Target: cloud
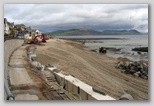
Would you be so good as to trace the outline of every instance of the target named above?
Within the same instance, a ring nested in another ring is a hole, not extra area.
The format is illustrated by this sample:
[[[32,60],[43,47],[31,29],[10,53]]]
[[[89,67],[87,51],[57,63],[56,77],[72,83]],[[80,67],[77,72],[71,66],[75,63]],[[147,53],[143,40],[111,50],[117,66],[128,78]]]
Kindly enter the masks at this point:
[[[7,20],[13,21],[17,24],[22,23],[28,26],[34,26],[41,29],[42,30],[50,31],[63,29],[76,28],[81,28],[81,27],[98,30],[111,29],[136,29],[142,32],[148,31],[148,5],[146,4],[5,4],[4,7],[4,16],[9,19]]]

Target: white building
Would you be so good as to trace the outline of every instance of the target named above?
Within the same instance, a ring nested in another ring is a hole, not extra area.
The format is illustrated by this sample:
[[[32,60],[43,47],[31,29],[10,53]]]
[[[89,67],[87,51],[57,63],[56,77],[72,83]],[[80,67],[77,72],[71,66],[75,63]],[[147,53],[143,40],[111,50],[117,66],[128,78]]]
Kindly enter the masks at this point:
[[[9,35],[12,31],[12,30],[14,27],[14,22],[12,23],[8,22],[6,18],[4,18],[4,34],[8,34]]]

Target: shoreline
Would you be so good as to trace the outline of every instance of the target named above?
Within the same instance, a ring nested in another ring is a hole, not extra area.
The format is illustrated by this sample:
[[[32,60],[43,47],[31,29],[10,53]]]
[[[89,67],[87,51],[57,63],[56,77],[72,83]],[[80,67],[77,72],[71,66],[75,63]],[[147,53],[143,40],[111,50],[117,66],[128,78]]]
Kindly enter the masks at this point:
[[[77,40],[127,40],[127,38],[57,38],[59,39],[72,40],[72,41]]]
[[[107,50],[107,55],[111,57],[116,58],[116,59],[121,57],[126,58],[127,58],[132,61],[138,61],[143,60],[148,61],[148,47],[144,46],[142,47],[141,45],[139,48],[137,44],[135,47],[135,45],[131,47],[132,48],[126,46],[125,48],[125,46],[121,47],[117,47],[113,45],[114,46],[109,45],[107,46],[105,42],[106,40],[108,43],[108,39],[109,41],[111,40],[115,41],[120,40],[127,40],[130,38],[123,38],[119,37],[113,38],[115,37],[98,38],[88,37],[84,38],[80,37],[77,36],[76,38],[72,37],[74,38],[61,37],[63,38],[58,38],[54,37],[57,39],[70,40],[70,41],[81,42],[84,46],[85,48],[89,48],[91,52],[92,51],[98,53],[99,53],[99,48],[102,47],[106,48]],[[90,43],[92,44],[89,44]],[[106,45],[103,45],[104,44]]]
[[[60,70],[66,73],[68,73],[76,77],[82,81],[92,86],[96,86],[102,89],[106,92],[111,96],[115,98],[119,98],[122,94],[127,93],[131,94],[136,100],[147,100],[148,98],[148,80],[146,80],[122,73],[121,73],[120,69],[115,68],[118,61],[118,60],[112,57],[105,55],[95,53],[84,47],[81,42],[59,39],[51,39],[45,43],[44,42],[44,46],[41,46],[37,45],[37,48],[36,53],[38,57],[37,58],[40,63],[46,65],[46,64],[50,64],[55,66]]]

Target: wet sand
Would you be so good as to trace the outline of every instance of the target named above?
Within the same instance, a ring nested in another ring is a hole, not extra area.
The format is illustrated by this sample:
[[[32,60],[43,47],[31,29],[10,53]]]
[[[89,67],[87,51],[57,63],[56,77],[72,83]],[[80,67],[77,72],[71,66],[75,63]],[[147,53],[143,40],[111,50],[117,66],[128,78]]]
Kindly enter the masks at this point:
[[[89,50],[88,49],[83,47],[83,46],[80,42],[76,42],[67,40],[57,39],[49,39],[46,44],[45,42],[42,46],[37,45],[37,51],[36,49],[37,56],[37,60],[44,65],[49,64],[56,66],[59,70],[72,75],[86,83],[92,86],[96,86],[102,89],[103,90],[109,95],[115,98],[115,99],[119,99],[122,94],[127,93],[131,94],[134,98],[134,99],[141,100],[147,100],[148,98],[148,80],[143,79],[121,73],[121,71],[120,70],[115,68],[116,64],[119,61],[116,59],[103,54],[98,54]]]

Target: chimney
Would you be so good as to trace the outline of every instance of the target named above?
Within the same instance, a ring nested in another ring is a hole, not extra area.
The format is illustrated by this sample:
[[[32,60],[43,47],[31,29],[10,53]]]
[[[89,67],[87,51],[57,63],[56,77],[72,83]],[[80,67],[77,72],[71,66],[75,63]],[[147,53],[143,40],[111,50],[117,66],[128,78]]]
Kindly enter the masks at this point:
[[[8,23],[7,22],[7,18],[4,18],[4,24]]]

